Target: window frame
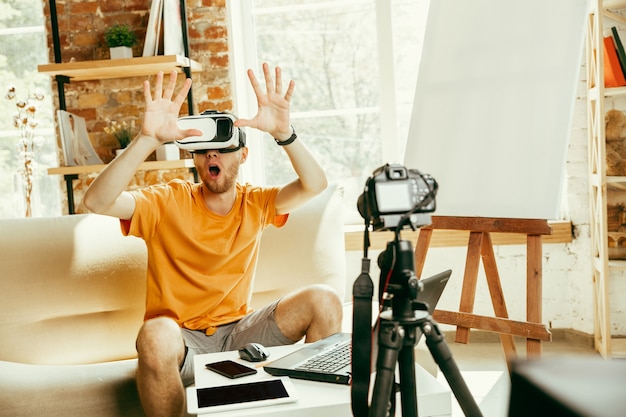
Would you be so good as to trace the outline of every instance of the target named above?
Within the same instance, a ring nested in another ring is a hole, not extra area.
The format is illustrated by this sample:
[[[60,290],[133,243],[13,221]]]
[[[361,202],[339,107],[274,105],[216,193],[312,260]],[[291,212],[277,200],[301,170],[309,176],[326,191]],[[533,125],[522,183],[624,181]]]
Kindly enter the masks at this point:
[[[40,123],[34,132],[34,136],[44,138],[44,144],[35,149],[35,163],[33,167],[33,191],[31,203],[33,217],[45,217],[61,215],[61,186],[56,187],[46,187],[47,185],[56,184],[56,180],[47,176],[47,169],[53,164],[58,165],[58,153],[54,123],[52,92],[49,77],[35,72],[32,79],[6,80],[7,84],[2,86],[3,91],[2,100],[6,100],[5,95],[7,86],[15,83],[18,87],[18,99],[26,99],[37,82],[44,84],[45,100],[38,105],[37,114]],[[30,35],[40,36],[43,40],[42,45],[47,45],[45,23],[43,19],[39,25],[11,26],[0,29],[0,38],[5,39]],[[13,192],[6,197],[17,202],[12,213],[4,213],[2,217],[16,218],[23,217],[23,191],[17,187],[21,185],[19,170],[22,165],[22,159],[16,148],[13,154],[15,158],[19,159],[18,170],[13,172],[15,180]],[[19,131],[12,126],[5,129],[0,128],[0,139],[18,142],[19,138]],[[34,70],[39,62],[33,62]],[[11,117],[12,113],[5,115],[7,119]],[[41,52],[47,56],[47,49]],[[11,55],[6,55],[7,59],[11,60]],[[46,193],[41,192],[45,186]],[[3,171],[7,169],[7,166],[3,166]]]
[[[377,29],[377,60],[379,71],[379,107],[359,110],[378,112],[386,133],[383,139],[383,160],[393,162],[403,161],[404,141],[398,137],[398,118],[397,114],[393,51],[392,14],[392,1],[355,0],[341,3],[342,7],[352,3],[356,5],[375,2]],[[228,0],[227,5],[230,55],[232,72],[234,112],[239,115],[254,115],[256,111],[256,100],[249,84],[246,73],[247,68],[255,69],[259,66],[254,30],[254,17],[253,0]],[[263,163],[263,152],[256,139],[260,134],[255,131],[247,133],[252,139],[248,141],[251,152],[246,167],[242,169],[242,178],[264,184]],[[261,13],[282,13],[290,11],[336,7],[335,3],[326,2],[301,5],[291,5],[266,9]],[[326,115],[339,116],[347,110],[344,109],[325,111]],[[293,111],[291,116],[293,120],[310,115]]]

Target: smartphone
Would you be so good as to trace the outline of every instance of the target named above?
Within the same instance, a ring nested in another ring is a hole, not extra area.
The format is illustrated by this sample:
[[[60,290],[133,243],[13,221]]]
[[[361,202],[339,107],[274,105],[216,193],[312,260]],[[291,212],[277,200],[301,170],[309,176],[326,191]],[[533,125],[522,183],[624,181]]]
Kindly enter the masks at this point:
[[[239,378],[245,376],[256,374],[257,370],[231,360],[226,360],[222,361],[205,364],[206,368],[219,374],[232,379]]]

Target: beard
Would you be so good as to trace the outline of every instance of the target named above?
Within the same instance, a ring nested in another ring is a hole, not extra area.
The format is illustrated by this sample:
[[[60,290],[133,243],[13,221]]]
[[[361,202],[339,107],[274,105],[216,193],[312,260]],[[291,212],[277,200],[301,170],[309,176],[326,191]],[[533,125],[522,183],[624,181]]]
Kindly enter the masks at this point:
[[[207,176],[203,179],[203,183],[207,189],[211,192],[215,194],[220,194],[231,190],[235,186],[238,176],[239,169],[239,165],[240,164],[236,163],[231,165],[221,173],[223,174],[217,179],[219,180],[214,180]]]

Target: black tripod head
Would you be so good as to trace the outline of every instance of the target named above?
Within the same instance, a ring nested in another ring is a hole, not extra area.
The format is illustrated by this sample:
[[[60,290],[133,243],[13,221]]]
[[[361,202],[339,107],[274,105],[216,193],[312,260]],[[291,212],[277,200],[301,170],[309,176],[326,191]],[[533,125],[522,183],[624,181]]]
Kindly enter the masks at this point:
[[[411,242],[399,238],[399,234],[396,234],[396,238],[388,242],[386,248],[378,257],[378,264],[381,272],[379,283],[379,301],[383,311],[391,309],[394,317],[400,320],[414,318],[416,310],[428,311],[428,306],[424,303],[417,300],[419,293],[423,290],[423,285],[416,276],[415,269],[414,251]]]

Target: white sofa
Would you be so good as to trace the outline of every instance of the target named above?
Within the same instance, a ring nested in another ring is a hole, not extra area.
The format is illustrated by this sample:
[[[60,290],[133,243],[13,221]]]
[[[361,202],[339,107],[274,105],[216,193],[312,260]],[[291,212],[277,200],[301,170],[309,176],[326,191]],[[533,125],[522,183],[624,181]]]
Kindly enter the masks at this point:
[[[0,416],[143,416],[133,380],[136,366],[135,338],[142,321],[144,305],[146,250],[142,239],[122,236],[117,219],[89,214],[48,218],[0,219],[0,389]],[[283,229],[268,228],[262,239],[252,306],[262,305],[296,288],[313,283],[326,283],[334,287],[343,299],[346,286],[345,257],[341,189],[332,186],[304,207],[294,212]]]

